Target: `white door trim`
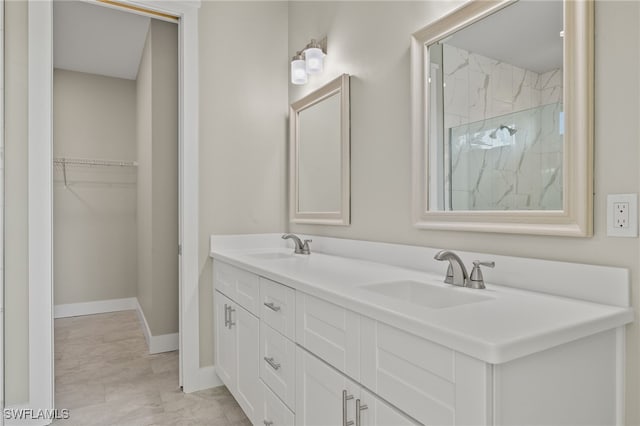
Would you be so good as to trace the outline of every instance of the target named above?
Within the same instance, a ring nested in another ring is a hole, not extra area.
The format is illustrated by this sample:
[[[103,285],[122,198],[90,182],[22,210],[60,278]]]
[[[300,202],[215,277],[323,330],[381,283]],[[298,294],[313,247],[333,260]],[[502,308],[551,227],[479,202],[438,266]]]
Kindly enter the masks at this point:
[[[41,0],[28,2],[29,15],[28,36],[29,55],[28,76],[28,125],[29,251],[29,405],[34,408],[45,409],[54,407],[53,335],[52,202],[52,95],[53,86],[52,0]],[[179,232],[182,249],[180,260],[180,356],[181,382],[186,393],[201,388],[199,350],[198,259],[198,146],[199,140],[198,11],[201,1],[175,1],[135,0],[127,3],[179,16],[179,203],[180,217]]]
[[[52,0],[45,1],[29,1],[28,8],[29,37],[28,42],[28,227],[28,234],[29,360],[29,403],[32,408],[50,409],[54,407],[53,336],[52,206],[52,14]]]

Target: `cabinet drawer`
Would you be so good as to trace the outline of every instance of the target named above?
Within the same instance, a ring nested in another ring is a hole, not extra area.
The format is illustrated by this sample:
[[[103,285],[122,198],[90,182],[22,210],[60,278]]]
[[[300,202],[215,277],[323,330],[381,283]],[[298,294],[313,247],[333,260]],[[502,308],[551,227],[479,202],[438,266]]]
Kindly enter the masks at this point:
[[[292,409],[295,403],[295,344],[263,322],[260,323],[260,377],[273,391],[277,395]]]
[[[401,409],[425,424],[452,425],[454,421],[455,401],[454,366],[454,351],[394,328],[367,318],[362,320],[362,384]]]
[[[259,277],[255,274],[243,270],[222,262],[214,260],[213,264],[214,288],[227,296],[256,316],[260,315],[259,304]]]
[[[258,425],[273,426],[294,426],[295,417],[292,411],[288,409],[284,403],[262,382],[263,399],[262,397],[262,419],[258,419]]]
[[[291,288],[264,278],[260,278],[261,319],[273,328],[293,341],[295,338],[295,291]]]
[[[488,400],[487,390],[490,386],[491,370],[487,364],[430,341],[368,318],[361,318],[361,352],[362,356],[361,375],[361,383],[384,399],[424,424],[453,425],[474,424],[483,424],[487,422],[488,414]]]
[[[296,342],[329,364],[356,380],[360,378],[360,316],[353,312],[315,297],[296,291]]]

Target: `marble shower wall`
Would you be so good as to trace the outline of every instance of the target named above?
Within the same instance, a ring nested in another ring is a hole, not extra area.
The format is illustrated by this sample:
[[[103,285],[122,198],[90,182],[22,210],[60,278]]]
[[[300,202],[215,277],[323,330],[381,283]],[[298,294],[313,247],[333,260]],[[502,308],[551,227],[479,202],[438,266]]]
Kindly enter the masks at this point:
[[[453,210],[556,210],[562,208],[562,168],[563,138],[560,132],[561,103],[553,103],[523,111],[450,128],[451,152],[451,205]],[[500,129],[501,125],[517,130],[512,136],[507,129]]]
[[[540,74],[445,44],[443,48],[445,110],[444,115],[445,133],[450,143],[450,168],[447,172],[446,204],[454,210],[553,210],[562,208],[562,91],[562,69],[556,69]],[[511,136],[507,129],[498,130],[501,125],[515,129],[516,133]]]

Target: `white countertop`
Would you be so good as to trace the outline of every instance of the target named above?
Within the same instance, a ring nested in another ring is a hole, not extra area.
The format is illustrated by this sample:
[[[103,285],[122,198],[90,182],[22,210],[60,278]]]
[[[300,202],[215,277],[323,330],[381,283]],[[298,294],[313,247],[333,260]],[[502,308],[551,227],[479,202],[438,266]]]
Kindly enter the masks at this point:
[[[280,247],[252,249],[223,247],[212,244],[211,255],[214,259],[234,265],[293,288],[414,334],[492,364],[499,364],[603,331],[622,326],[633,321],[633,310],[629,307],[613,306],[546,294],[486,283],[486,289],[478,290],[452,286],[442,283],[444,277],[432,273],[375,262],[319,253],[308,255],[293,255],[282,258],[263,258],[254,255],[264,253],[276,253],[291,254],[293,249]],[[448,288],[452,291],[480,294],[492,298],[484,301],[443,308],[432,309],[367,290],[366,285],[406,280],[422,282]]]

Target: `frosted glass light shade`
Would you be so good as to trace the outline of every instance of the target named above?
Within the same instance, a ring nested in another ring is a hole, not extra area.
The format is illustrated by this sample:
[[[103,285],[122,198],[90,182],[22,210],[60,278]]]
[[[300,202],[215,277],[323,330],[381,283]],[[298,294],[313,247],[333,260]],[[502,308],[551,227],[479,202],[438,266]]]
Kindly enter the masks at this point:
[[[299,85],[306,84],[308,79],[306,69],[305,60],[301,59],[295,59],[297,60],[292,60],[291,65],[291,80],[292,84]]]
[[[314,47],[306,49],[304,52],[306,65],[306,72],[309,74],[317,74],[323,72],[323,63],[324,55],[323,51],[319,48],[312,48]]]

